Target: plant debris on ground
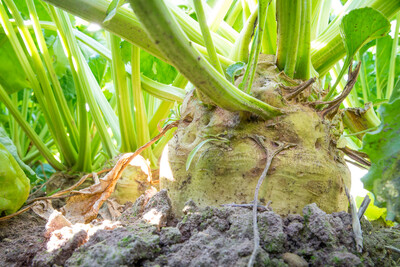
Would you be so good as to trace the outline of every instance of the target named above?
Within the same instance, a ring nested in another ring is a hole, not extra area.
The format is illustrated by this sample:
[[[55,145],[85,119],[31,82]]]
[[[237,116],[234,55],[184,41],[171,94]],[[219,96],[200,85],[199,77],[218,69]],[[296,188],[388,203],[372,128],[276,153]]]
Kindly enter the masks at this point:
[[[189,201],[184,210],[184,216],[179,218],[172,213],[171,204],[166,191],[162,190],[152,197],[141,196],[133,205],[125,204],[125,210],[119,218],[112,222],[99,218],[89,224],[59,225],[46,221],[30,212],[0,223],[0,266],[246,266],[253,249],[253,234],[251,209],[231,206],[198,208],[193,202]],[[386,228],[373,227],[369,221],[362,220],[364,239],[364,249],[362,253],[357,253],[351,225],[351,215],[345,212],[327,214],[314,204],[305,206],[302,215],[292,214],[286,217],[282,217],[272,211],[259,211],[258,216],[258,224],[260,235],[260,248],[254,266],[398,266],[400,262],[400,254],[389,247],[400,248],[400,227]],[[52,249],[48,244],[57,244]]]

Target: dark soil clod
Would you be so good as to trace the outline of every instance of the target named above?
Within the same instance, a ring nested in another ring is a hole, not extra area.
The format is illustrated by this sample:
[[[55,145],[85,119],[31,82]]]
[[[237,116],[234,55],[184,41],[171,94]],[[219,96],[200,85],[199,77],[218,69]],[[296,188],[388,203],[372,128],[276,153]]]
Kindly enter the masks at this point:
[[[46,251],[46,240],[44,236],[44,221],[28,213],[0,225],[0,266],[182,266],[246,266],[253,249],[253,233],[251,211],[240,207],[215,207],[197,208],[193,202],[188,202],[183,218],[177,218],[171,212],[170,201],[165,191],[161,191],[148,201],[143,208],[138,208],[141,203],[136,203],[121,216],[120,220],[124,226],[109,230],[98,230],[85,244],[86,232],[80,231],[61,248],[50,253]],[[400,228],[374,228],[368,221],[362,220],[364,236],[364,250],[362,254],[356,252],[351,223],[351,216],[344,212],[327,214],[314,204],[309,204],[303,210],[303,215],[290,215],[283,217],[271,211],[258,212],[258,222],[261,249],[257,256],[255,266],[399,266],[400,256],[384,246],[400,247]],[[150,212],[162,221],[150,223],[146,215]]]

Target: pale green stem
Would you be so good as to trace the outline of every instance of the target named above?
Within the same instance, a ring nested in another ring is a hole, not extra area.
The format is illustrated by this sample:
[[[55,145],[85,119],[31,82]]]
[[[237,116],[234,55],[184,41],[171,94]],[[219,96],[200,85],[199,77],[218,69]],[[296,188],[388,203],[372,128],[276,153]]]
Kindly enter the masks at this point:
[[[173,86],[162,84],[152,80],[141,74],[142,87],[144,90],[158,98],[167,100],[168,101],[175,101],[182,102],[185,92],[185,91]],[[113,132],[115,139],[120,141],[118,120],[114,113],[106,106],[108,102],[105,99],[99,88],[100,94],[95,93],[96,100]],[[76,37],[109,61],[111,62],[112,58],[111,51],[92,38],[77,30],[73,29],[73,32]],[[57,27],[51,22],[41,22],[41,28],[56,31]],[[218,54],[219,61],[226,67],[233,64],[235,62]],[[195,43],[192,43],[194,47],[200,51],[203,55],[207,55],[206,48]],[[127,73],[130,75],[130,68],[126,68]],[[28,25],[28,27],[32,27],[32,25]]]
[[[229,13],[227,16],[226,21],[226,22],[228,25],[233,26],[235,22],[240,14],[242,10],[242,6],[240,2],[238,1],[236,1],[233,8]]]
[[[207,49],[210,60],[210,62],[214,67],[216,70],[222,74],[224,73],[220,63],[218,59],[214,45],[211,36],[210,32],[210,28],[207,25],[207,21],[204,12],[203,6],[201,2],[201,0],[193,0],[194,7],[196,12],[199,24],[201,28],[202,33],[205,45]]]
[[[154,145],[153,152],[156,158],[160,158],[164,149],[165,145],[167,145],[168,141],[172,138],[176,129],[171,129]]]
[[[132,111],[127,83],[125,67],[120,52],[120,45],[121,39],[113,34],[110,34],[110,40],[112,56],[112,73],[114,84],[115,91],[117,95],[117,102],[118,114],[121,136],[121,152],[132,152],[136,150],[137,146],[135,141],[136,139],[134,129],[134,124],[133,120]]]
[[[75,86],[77,98],[76,109],[77,122],[79,130],[79,152],[77,164],[74,166],[74,170],[79,171],[85,171],[90,172],[92,169],[90,148],[91,144],[90,140],[89,119],[88,113],[86,109],[86,98],[83,92],[83,87],[84,85],[81,79],[79,72],[81,72],[81,67],[78,67],[79,63],[78,60],[80,51],[74,45],[74,38],[70,33],[72,27],[69,22],[69,19],[65,18],[63,13],[50,6],[50,11],[53,19],[59,27],[58,32],[60,39],[68,58]]]
[[[63,122],[46,73],[38,51],[28,29],[25,26],[21,16],[14,3],[10,0],[6,0],[7,4],[14,16],[14,18],[19,29],[26,48],[30,54],[35,71],[35,73],[27,58],[11,25],[3,7],[3,1],[0,1],[0,11],[2,19],[2,24],[10,41],[31,84],[40,105],[43,111],[53,137],[68,166],[73,166],[75,163],[77,158],[77,154],[69,139],[63,126]]]
[[[300,39],[298,47],[298,52],[294,77],[298,79],[307,80],[311,78],[311,68],[312,70],[311,61],[311,23],[312,1],[310,0],[302,0],[301,3],[302,4],[301,11]]]
[[[23,91],[23,100],[21,112],[22,116],[28,120],[28,114],[30,94],[30,89],[25,88]],[[20,127],[20,143],[23,144],[22,152],[21,157],[25,156],[29,148],[29,143],[30,141],[26,136],[22,129]],[[36,129],[33,127],[32,125],[32,129]]]
[[[29,153],[24,157],[22,159],[24,163],[28,165],[38,160],[38,158],[42,156],[40,151],[35,148],[37,147],[31,147],[36,149],[30,149]],[[44,145],[49,149],[55,144],[54,139],[51,140]],[[53,168],[55,167],[53,166],[52,166]]]
[[[284,71],[289,77],[293,77],[294,75],[296,64],[298,50],[300,35],[302,0],[278,0],[277,3],[277,23],[278,27],[277,48],[277,65],[279,69]]]
[[[195,42],[201,45],[205,45],[203,39],[201,35],[201,30],[198,22],[193,19],[174,3],[169,0],[166,0],[165,3],[167,8],[169,8],[175,19],[190,40]],[[211,35],[217,52],[224,56],[228,56],[232,47],[232,43],[218,34],[212,32]]]
[[[18,110],[14,105],[4,89],[0,84],[0,97],[1,101],[7,108],[12,115],[27,135],[32,141],[32,143],[36,146],[43,156],[49,163],[52,167],[58,170],[63,170],[65,169],[64,165],[57,161],[49,150],[46,146],[41,140],[41,139],[29,125],[25,118],[23,118]]]
[[[131,54],[131,61],[132,73],[131,80],[133,93],[133,97],[135,110],[135,123],[137,146],[139,147],[149,142],[150,141],[150,137],[145,104],[141,87],[140,72],[140,49],[137,47],[132,45]],[[157,161],[154,156],[150,147],[146,149],[140,154],[145,158],[148,159],[153,163],[151,164],[156,165]]]
[[[20,134],[18,126],[14,118],[10,118],[10,130],[13,142],[17,150],[17,153],[21,159],[22,155],[22,151],[20,139]],[[18,107],[18,92],[11,94],[11,101],[12,101],[14,106],[17,107]]]
[[[330,13],[331,11],[331,4],[332,0],[321,0],[319,1],[320,5],[318,9],[318,10],[313,17],[313,21],[311,27],[311,40],[315,40],[328,26]]]
[[[149,123],[149,130],[152,138],[158,134],[159,133],[158,128],[162,126],[163,121],[167,118],[170,113],[170,109],[173,107],[174,103],[165,101],[163,101],[159,106],[156,111],[153,115]],[[172,85],[177,87],[179,88],[183,88],[187,85],[188,81],[182,74],[178,73],[172,84]]]
[[[395,62],[396,64],[396,58],[399,38],[400,18],[400,11],[397,15],[396,19],[396,23],[392,48],[389,68],[388,83],[387,81],[386,99],[390,99],[391,96],[393,91],[395,78],[395,71],[396,67]]]
[[[369,97],[369,87],[366,69],[366,65],[363,59],[363,55],[360,54],[360,51],[358,54],[358,58],[357,60],[361,61],[361,67],[359,76],[361,84],[363,95],[363,99],[365,105],[368,101]]]
[[[238,61],[242,62],[246,62],[248,61],[249,53],[249,45],[252,39],[252,35],[253,35],[255,29],[255,25],[258,17],[258,7],[251,15],[244,25],[239,37],[236,41],[233,47],[229,56],[230,59],[236,62]]]
[[[261,43],[265,29],[265,25],[267,17],[268,8],[270,0],[259,0],[258,13],[259,22],[250,53],[250,57],[246,71],[243,77],[242,87],[246,93],[250,93],[255,74],[257,66],[259,56],[261,49]]]
[[[271,1],[268,7],[267,16],[267,20],[265,26],[265,31],[263,35],[262,42],[262,52],[265,54],[271,55],[275,55],[276,54],[277,42],[277,30],[276,13],[276,9],[275,0]]]
[[[219,2],[221,3],[220,5],[217,12],[215,14],[213,18],[211,19],[211,23],[209,23],[209,27],[210,31],[216,32],[220,26],[220,25],[229,9],[232,4],[233,0],[224,0]],[[193,0],[194,2],[198,1],[202,1],[200,0]]]
[[[71,137],[71,141],[76,150],[78,147],[78,131],[76,125],[68,107],[67,103],[63,94],[63,92],[53,66],[53,63],[48,50],[45,40],[43,36],[42,31],[36,10],[33,0],[26,0],[27,4],[30,14],[30,18],[33,23],[33,27],[40,50],[41,54],[43,58],[48,72],[53,86],[53,90],[57,101],[59,103],[61,116],[62,116],[69,133]]]
[[[266,119],[278,116],[283,112],[279,109],[271,106],[243,92],[234,86],[222,75],[214,70],[211,64],[203,58],[187,39],[162,1],[152,0],[129,0],[136,14],[140,19],[155,42],[180,72],[192,82],[194,86],[208,97],[212,101],[219,106],[228,110],[245,111],[252,112]]]
[[[252,13],[250,10],[249,6],[246,0],[241,0],[242,6],[243,13],[242,11],[243,17],[243,24],[244,26],[246,22]]]
[[[59,29],[59,33],[64,45],[69,52],[70,50],[70,59],[72,62],[71,68],[76,74],[79,82],[77,87],[81,89],[89,107],[91,115],[95,123],[101,137],[103,146],[109,157],[112,158],[117,154],[114,146],[108,133],[104,118],[100,110],[98,102],[93,94],[94,91],[99,90],[99,86],[80,50],[77,42],[73,35],[72,26],[68,16],[66,13],[52,7],[49,7],[55,20],[56,24]]]
[[[335,91],[336,87],[346,72],[348,72],[348,68],[349,68],[352,61],[352,57],[346,56],[346,58],[339,74],[336,80],[334,85],[333,85],[328,93],[324,98],[325,101],[330,99],[330,98]]]

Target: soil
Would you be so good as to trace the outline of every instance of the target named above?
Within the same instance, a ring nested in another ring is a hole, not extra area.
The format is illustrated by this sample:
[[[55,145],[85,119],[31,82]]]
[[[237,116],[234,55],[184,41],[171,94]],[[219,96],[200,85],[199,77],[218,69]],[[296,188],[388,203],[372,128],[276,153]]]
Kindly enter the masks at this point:
[[[247,266],[253,247],[253,236],[251,210],[240,207],[215,207],[197,208],[190,200],[184,208],[184,216],[179,218],[172,213],[171,204],[166,192],[162,190],[148,200],[143,195],[132,205],[126,205],[127,209],[118,219],[119,226],[100,229],[91,234],[84,228],[77,230],[70,237],[56,236],[60,239],[66,239],[63,245],[49,253],[46,249],[50,237],[45,228],[46,221],[31,213],[26,213],[0,224],[0,266],[208,266]],[[369,221],[362,220],[364,243],[363,253],[357,253],[352,231],[350,214],[343,212],[327,214],[314,204],[304,207],[302,215],[293,214],[283,217],[271,211],[258,212],[258,222],[262,249],[258,253],[256,266],[400,266],[400,254],[385,246],[400,248],[400,227],[386,228],[373,227]],[[98,219],[93,224],[101,224],[102,220]]]

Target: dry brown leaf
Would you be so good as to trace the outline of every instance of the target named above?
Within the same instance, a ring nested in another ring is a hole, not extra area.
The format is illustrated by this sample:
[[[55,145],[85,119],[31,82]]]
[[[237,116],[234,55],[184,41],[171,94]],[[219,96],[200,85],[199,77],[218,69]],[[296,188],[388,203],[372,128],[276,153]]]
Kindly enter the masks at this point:
[[[76,192],[78,194],[69,198],[65,206],[61,210],[66,218],[73,223],[81,222],[88,223],[97,217],[99,210],[102,205],[110,196],[113,191],[118,180],[126,166],[129,162],[133,153],[128,153],[123,155],[122,155],[112,170],[105,176],[99,180],[100,182],[89,187]]]

